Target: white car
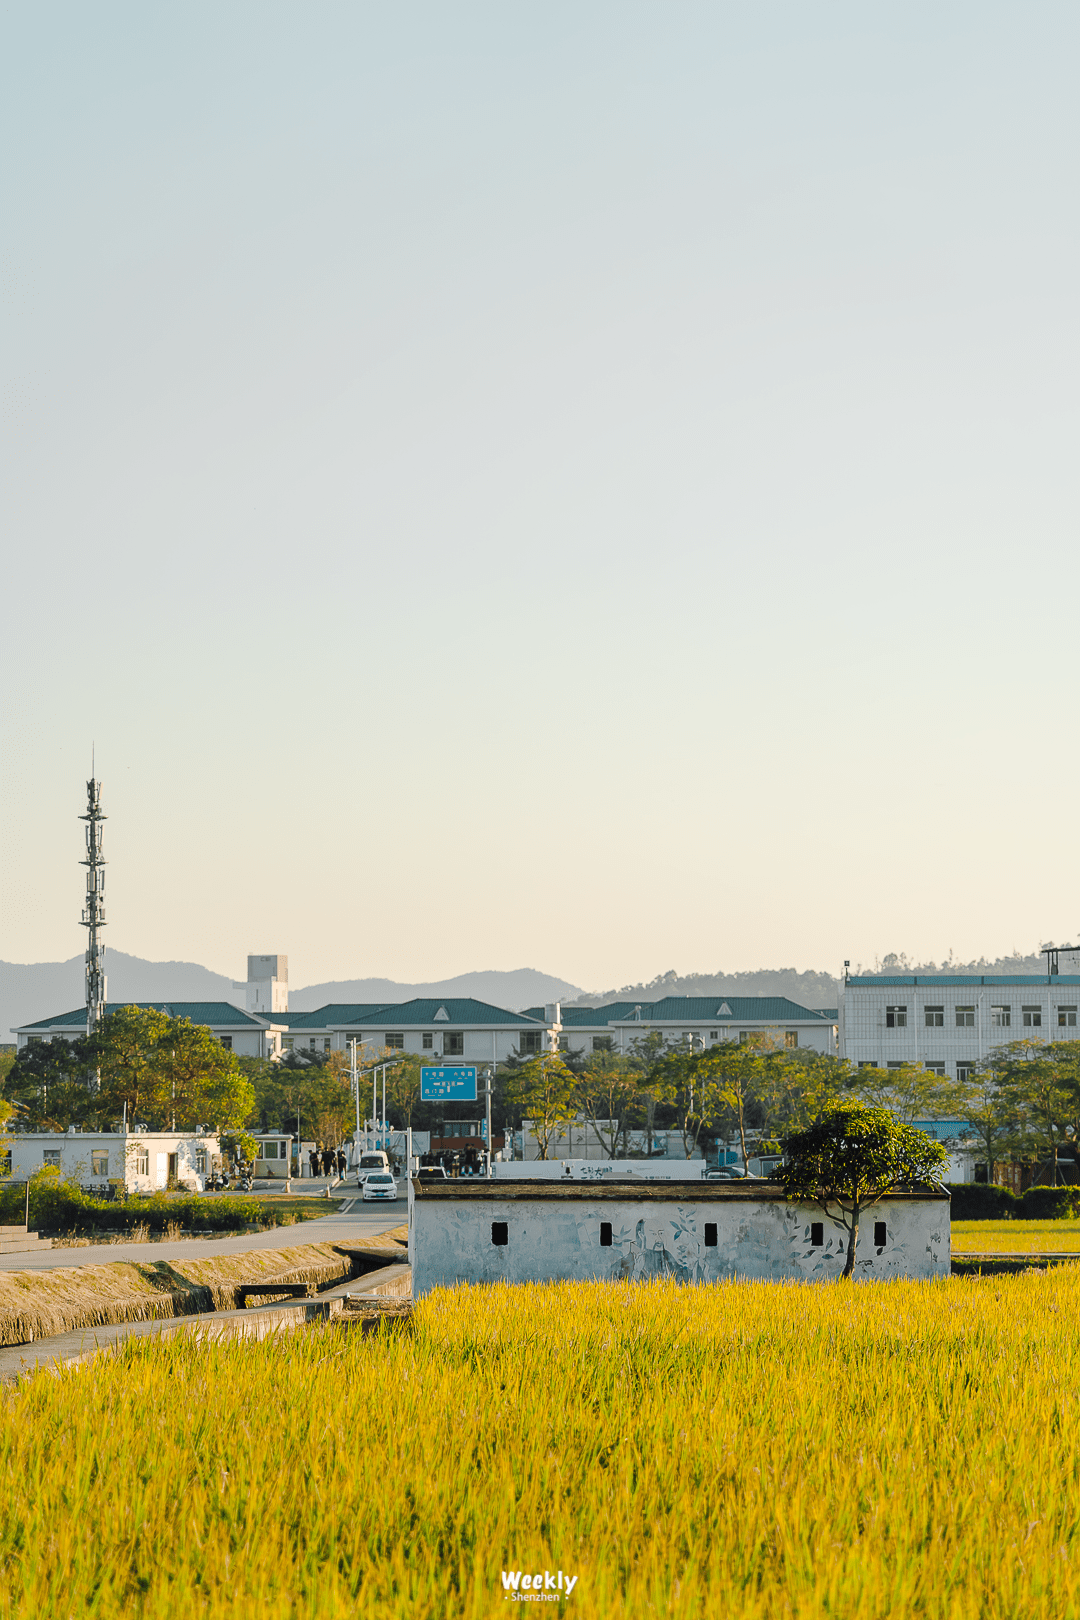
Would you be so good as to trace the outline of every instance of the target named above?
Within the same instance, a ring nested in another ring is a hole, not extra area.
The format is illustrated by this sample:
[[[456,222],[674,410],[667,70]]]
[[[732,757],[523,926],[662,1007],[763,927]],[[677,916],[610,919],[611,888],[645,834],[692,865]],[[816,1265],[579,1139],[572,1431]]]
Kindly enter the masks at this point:
[[[360,1158],[356,1173],[358,1186],[362,1187],[369,1175],[373,1172],[388,1172],[390,1168],[389,1159],[384,1151],[369,1151],[362,1154]]]
[[[368,1172],[363,1185],[363,1200],[383,1199],[396,1200],[398,1195],[396,1182],[391,1174],[384,1172]]]

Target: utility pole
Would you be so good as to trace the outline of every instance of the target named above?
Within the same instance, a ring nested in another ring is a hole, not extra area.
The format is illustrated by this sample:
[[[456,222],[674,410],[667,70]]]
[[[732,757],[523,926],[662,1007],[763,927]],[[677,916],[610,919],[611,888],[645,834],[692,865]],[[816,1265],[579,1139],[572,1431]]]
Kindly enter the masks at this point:
[[[357,1043],[354,1036],[350,1041],[351,1065],[351,1082],[355,1097],[356,1125],[355,1154],[359,1155],[360,1149],[359,1137],[361,1128],[359,1075],[357,1064]]]
[[[80,863],[87,867],[86,901],[81,924],[88,929],[85,976],[87,1024],[87,1035],[93,1035],[105,1016],[107,982],[104,970],[105,946],[100,942],[99,932],[105,925],[104,902],[104,860],[102,856],[102,823],[106,818],[101,808],[101,783],[92,778],[87,784],[87,813],[78,818],[86,822],[86,858]]]

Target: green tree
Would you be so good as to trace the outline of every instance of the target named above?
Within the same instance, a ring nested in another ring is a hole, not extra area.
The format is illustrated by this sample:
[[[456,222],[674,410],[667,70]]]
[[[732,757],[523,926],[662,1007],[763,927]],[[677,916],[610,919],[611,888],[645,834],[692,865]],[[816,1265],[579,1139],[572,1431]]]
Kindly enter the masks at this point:
[[[979,1065],[967,1082],[956,1085],[955,1110],[956,1118],[969,1127],[978,1140],[986,1161],[988,1182],[993,1184],[996,1166],[1018,1142],[1018,1124],[1014,1102],[1002,1088],[1000,1076],[991,1062]]]
[[[513,1107],[531,1123],[541,1161],[547,1159],[549,1149],[573,1117],[574,1075],[559,1052],[544,1052],[517,1065],[509,1079],[509,1095]]]
[[[685,1080],[678,1091],[686,1155],[689,1159],[704,1123],[724,1113],[738,1135],[744,1168],[748,1166],[747,1136],[751,1115],[760,1102],[766,1057],[773,1048],[767,1037],[754,1037],[744,1042],[722,1041],[692,1056],[685,1064]],[[680,1064],[677,1058],[672,1069]]]
[[[847,1060],[809,1048],[774,1048],[765,1053],[762,1069],[756,1088],[757,1114],[763,1148],[778,1150],[782,1136],[807,1128],[822,1111],[838,1102],[849,1086],[852,1069]]]
[[[617,1157],[618,1141],[639,1098],[639,1071],[632,1059],[608,1050],[591,1052],[574,1084],[572,1102],[590,1125],[600,1147],[608,1158],[613,1160]]]
[[[643,1035],[634,1037],[628,1042],[627,1055],[640,1074],[638,1086],[639,1099],[643,1108],[646,1137],[647,1156],[651,1158],[657,1106],[672,1100],[671,1077],[666,1067],[667,1061],[680,1043],[670,1043],[660,1031],[652,1030]]]
[[[392,1108],[401,1129],[408,1129],[411,1124],[413,1112],[420,1100],[422,1061],[419,1055],[407,1054],[392,1065],[387,1071],[387,1104],[388,1114]]]
[[[168,1035],[170,1020],[164,1012],[127,1005],[108,1014],[92,1039],[100,1075],[102,1103],[117,1120],[125,1115],[129,1125],[142,1122],[160,1127],[164,1122],[162,1115],[162,1041]]]
[[[251,1134],[244,1130],[232,1129],[220,1133],[220,1144],[222,1153],[228,1161],[245,1160],[253,1163],[258,1155],[259,1144]]]
[[[69,1040],[62,1037],[28,1043],[20,1049],[7,1077],[6,1095],[13,1115],[25,1130],[65,1130],[71,1125],[96,1124],[100,1122],[95,1116],[100,1109],[100,1100],[92,1089],[96,1082],[93,1050],[86,1036]]]
[[[901,1123],[910,1124],[915,1120],[954,1114],[957,1101],[956,1084],[927,1069],[922,1064],[905,1062],[892,1068],[860,1067],[850,1071],[849,1086],[854,1095],[871,1107],[888,1108]]]
[[[789,1199],[818,1203],[829,1219],[847,1233],[847,1257],[842,1277],[849,1278],[854,1270],[861,1214],[898,1186],[939,1180],[948,1157],[945,1148],[917,1128],[898,1122],[888,1108],[849,1102],[828,1109],[807,1129],[790,1135],[784,1143],[785,1161],[773,1174]]]
[[[254,1108],[254,1089],[240,1067],[237,1058],[221,1044],[207,1027],[193,1024],[189,1019],[170,1018],[158,1042],[158,1084],[157,1115],[166,1119],[171,1129],[191,1130],[204,1123],[217,1131],[238,1129],[248,1123]]]
[[[1070,1043],[1048,1044],[1038,1040],[1020,1040],[1006,1044],[991,1053],[987,1064],[995,1074],[1004,1104],[1016,1121],[1018,1147],[1036,1157],[1047,1155],[1051,1158],[1054,1186],[1058,1180],[1058,1151],[1067,1142],[1077,1111],[1075,1058]]]

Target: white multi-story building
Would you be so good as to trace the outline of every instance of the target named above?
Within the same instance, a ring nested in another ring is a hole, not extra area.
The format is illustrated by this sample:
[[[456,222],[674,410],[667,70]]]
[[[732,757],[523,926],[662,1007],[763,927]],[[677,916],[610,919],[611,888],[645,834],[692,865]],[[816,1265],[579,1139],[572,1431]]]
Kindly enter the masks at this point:
[[[160,1011],[169,1017],[188,1019],[194,1024],[208,1027],[221,1044],[239,1056],[252,1057],[275,1056],[279,1049],[280,1030],[267,1020],[251,1015],[226,1002],[148,1002],[126,1003],[110,1002],[105,1012],[114,1012],[123,1005],[134,1005],[144,1010]],[[80,1008],[13,1029],[20,1049],[31,1041],[51,1041],[56,1036],[72,1041],[86,1034],[86,1008]]]
[[[564,1051],[580,1056],[603,1050],[631,1052],[633,1041],[656,1031],[668,1042],[692,1041],[698,1049],[726,1041],[744,1041],[762,1035],[787,1048],[801,1047],[828,1053],[835,1052],[837,1009],[807,1009],[783,997],[672,996],[645,1003],[621,1001],[598,1007],[568,1006],[561,1009],[559,1044]],[[543,1009],[526,1009],[532,1016],[542,1015]]]
[[[854,1064],[884,1068],[915,1062],[940,1075],[963,1080],[994,1048],[1025,1038],[1049,1041],[1080,1039],[1080,975],[1051,975],[849,976],[843,985],[839,1009],[840,1055]]]

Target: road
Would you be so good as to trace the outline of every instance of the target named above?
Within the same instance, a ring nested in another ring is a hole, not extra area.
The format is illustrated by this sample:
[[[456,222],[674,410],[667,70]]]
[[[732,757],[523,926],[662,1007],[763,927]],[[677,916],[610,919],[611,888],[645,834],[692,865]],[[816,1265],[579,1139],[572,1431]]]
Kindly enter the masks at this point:
[[[171,1261],[233,1254],[255,1249],[276,1249],[312,1243],[340,1243],[373,1238],[408,1221],[407,1197],[401,1196],[394,1203],[364,1203],[358,1198],[350,1210],[256,1233],[205,1239],[193,1238],[170,1242],[99,1244],[0,1256],[0,1271],[39,1271],[123,1262]]]

